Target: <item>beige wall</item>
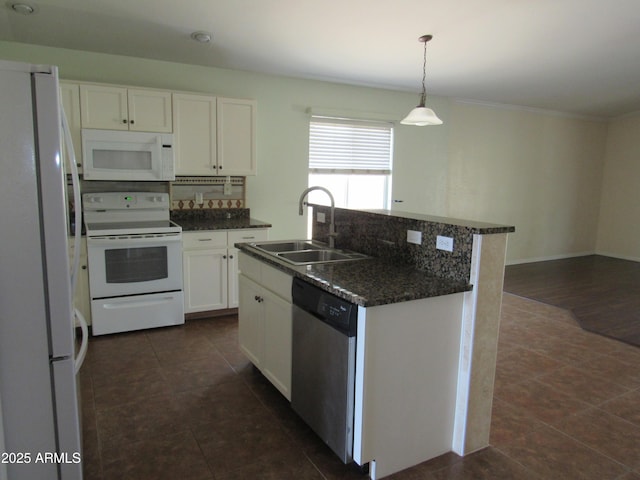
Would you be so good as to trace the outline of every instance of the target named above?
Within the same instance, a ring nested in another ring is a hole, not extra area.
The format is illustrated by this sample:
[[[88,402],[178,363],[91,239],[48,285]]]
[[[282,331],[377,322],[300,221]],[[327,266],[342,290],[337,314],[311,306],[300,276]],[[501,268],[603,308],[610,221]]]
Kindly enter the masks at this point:
[[[600,214],[597,241],[597,250],[600,254],[640,261],[640,113],[610,121],[605,159]]]
[[[453,102],[450,134],[448,211],[451,216],[515,225],[517,231],[509,236],[508,261],[529,261],[592,253],[595,249],[603,159],[607,130],[605,122],[510,108],[502,108],[458,102]]]
[[[439,127],[396,126],[394,144],[393,198],[403,202],[394,204],[396,210],[513,224],[518,231],[509,237],[508,261],[513,262],[576,255],[595,252],[602,172],[607,130],[607,123],[518,108],[502,108],[458,102],[447,98],[429,97],[427,102],[445,122]],[[248,204],[254,217],[273,223],[271,238],[278,239],[306,236],[306,221],[297,215],[298,197],[307,184],[308,130],[308,107],[356,113],[368,112],[390,120],[400,120],[418,101],[418,94],[297,79],[142,59],[5,42],[0,42],[0,59],[59,65],[62,79],[112,83],[211,93],[222,96],[254,98],[258,101],[257,134],[258,176],[247,178]],[[609,141],[607,152],[615,150]]]

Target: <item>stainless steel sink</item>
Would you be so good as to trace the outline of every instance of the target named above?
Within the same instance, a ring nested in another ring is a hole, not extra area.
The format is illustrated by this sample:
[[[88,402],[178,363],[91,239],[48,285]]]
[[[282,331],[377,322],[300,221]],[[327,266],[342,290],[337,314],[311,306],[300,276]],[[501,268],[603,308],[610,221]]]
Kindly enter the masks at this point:
[[[308,240],[293,240],[279,242],[275,241],[269,242],[258,242],[250,244],[255,248],[274,257],[295,265],[305,265],[321,263],[329,263],[358,260],[370,258],[366,255],[346,250],[338,250],[329,248],[323,244]]]
[[[307,250],[305,251],[279,253],[277,257],[296,264],[304,264],[322,262],[329,262],[343,260],[349,260],[350,256],[329,250]]]
[[[295,241],[279,242],[265,242],[252,244],[259,249],[268,252],[293,252],[305,250],[316,250],[324,248],[305,240],[293,240]]]

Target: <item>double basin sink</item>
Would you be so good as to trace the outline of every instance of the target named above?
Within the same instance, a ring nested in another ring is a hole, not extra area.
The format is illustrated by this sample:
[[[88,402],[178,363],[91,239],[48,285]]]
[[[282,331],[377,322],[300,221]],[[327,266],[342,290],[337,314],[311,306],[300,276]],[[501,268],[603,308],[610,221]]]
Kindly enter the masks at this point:
[[[250,245],[265,253],[294,265],[305,265],[321,263],[329,263],[358,260],[362,259],[371,258],[366,255],[351,251],[330,248],[322,244],[307,240],[295,240],[291,241],[257,242]]]

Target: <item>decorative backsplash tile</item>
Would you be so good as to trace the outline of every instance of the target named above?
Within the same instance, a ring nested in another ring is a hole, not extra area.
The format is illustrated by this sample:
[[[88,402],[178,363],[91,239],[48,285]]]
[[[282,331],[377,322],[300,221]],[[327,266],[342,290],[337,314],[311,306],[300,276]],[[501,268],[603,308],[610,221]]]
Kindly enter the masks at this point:
[[[246,207],[245,192],[245,177],[178,177],[170,185],[171,210],[200,210],[223,209],[240,209]]]
[[[187,200],[175,200],[172,198],[170,209],[173,210],[202,210],[219,209],[244,208],[244,200],[242,199],[231,200],[211,199],[205,200],[201,203],[196,203],[195,199]]]

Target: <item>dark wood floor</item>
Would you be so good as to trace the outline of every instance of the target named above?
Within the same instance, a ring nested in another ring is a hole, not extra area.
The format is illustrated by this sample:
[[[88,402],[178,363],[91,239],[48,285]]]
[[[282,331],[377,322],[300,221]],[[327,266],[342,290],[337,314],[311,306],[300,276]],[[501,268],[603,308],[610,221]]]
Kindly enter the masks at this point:
[[[594,332],[635,345],[640,347],[640,262],[636,262],[595,255],[581,257],[508,266],[505,270],[504,291],[510,293],[567,309],[572,311],[583,329]]]

